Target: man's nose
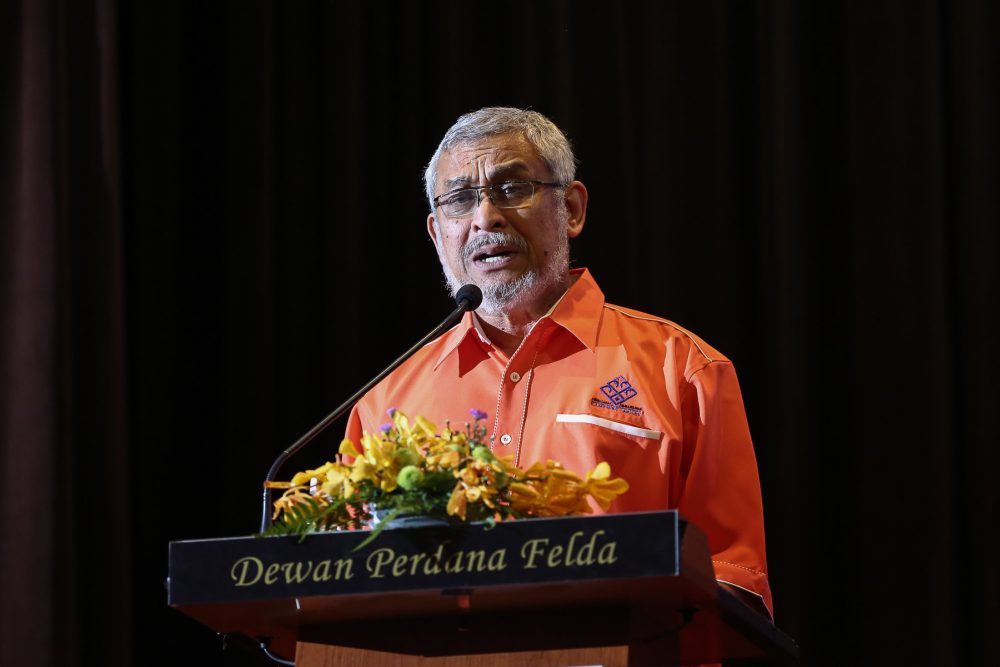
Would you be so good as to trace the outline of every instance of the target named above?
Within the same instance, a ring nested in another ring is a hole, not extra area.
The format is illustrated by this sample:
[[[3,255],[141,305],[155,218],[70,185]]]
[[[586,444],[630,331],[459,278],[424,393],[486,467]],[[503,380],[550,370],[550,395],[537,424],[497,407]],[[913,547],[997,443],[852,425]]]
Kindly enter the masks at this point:
[[[507,221],[502,212],[494,203],[491,190],[486,189],[477,191],[478,200],[476,209],[473,213],[472,222],[473,226],[483,230],[493,230],[506,225]]]

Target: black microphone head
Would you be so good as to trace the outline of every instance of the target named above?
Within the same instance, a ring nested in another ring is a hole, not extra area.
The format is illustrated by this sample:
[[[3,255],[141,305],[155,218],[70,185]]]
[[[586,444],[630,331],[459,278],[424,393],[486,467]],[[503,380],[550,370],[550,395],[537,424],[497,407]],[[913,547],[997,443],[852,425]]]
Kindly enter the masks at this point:
[[[481,304],[483,296],[479,287],[473,284],[466,284],[459,289],[455,296],[455,301],[457,306],[465,311],[471,311],[476,309]]]

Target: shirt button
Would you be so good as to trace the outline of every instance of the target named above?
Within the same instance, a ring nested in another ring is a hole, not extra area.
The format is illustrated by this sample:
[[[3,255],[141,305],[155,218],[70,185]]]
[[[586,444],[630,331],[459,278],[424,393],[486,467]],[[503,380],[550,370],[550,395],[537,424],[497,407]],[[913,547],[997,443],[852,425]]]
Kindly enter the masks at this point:
[[[512,436],[509,434],[503,434],[500,439],[500,442],[504,445],[508,445],[512,440]]]
[[[510,373],[510,380],[515,383],[519,381],[521,379],[521,375],[517,372],[515,371]]]

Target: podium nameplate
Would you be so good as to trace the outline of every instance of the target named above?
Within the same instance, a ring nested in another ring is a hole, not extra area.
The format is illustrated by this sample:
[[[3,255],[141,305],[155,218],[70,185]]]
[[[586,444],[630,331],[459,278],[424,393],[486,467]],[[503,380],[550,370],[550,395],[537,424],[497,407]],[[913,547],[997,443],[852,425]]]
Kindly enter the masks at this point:
[[[609,579],[676,576],[680,571],[679,533],[683,525],[673,513],[655,512],[560,519],[534,519],[500,522],[491,527],[480,523],[383,530],[373,541],[358,551],[354,550],[368,535],[367,531],[345,531],[308,535],[301,543],[298,537],[262,538],[250,537],[171,543],[168,595],[170,605],[277,599],[319,595],[336,596],[433,589],[456,589]]]
[[[298,537],[248,537],[172,542],[169,547],[168,603],[219,632],[271,638],[274,649],[285,656],[294,653],[296,641],[427,656],[628,645],[661,647],[666,641],[672,654],[708,659],[735,656],[767,655],[777,646],[792,655],[795,645],[763,618],[717,587],[704,534],[671,511],[508,521],[489,526],[481,523],[386,529],[362,549],[357,548],[370,534],[366,531],[342,531]],[[517,629],[516,637],[497,628]]]

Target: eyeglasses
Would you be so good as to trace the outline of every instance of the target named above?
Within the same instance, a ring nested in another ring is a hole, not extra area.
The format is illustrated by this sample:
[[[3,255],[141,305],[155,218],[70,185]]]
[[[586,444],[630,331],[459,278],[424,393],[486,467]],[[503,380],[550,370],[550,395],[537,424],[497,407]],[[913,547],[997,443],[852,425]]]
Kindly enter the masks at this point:
[[[451,218],[467,217],[480,206],[481,196],[484,192],[495,207],[501,209],[514,209],[530,206],[536,186],[563,187],[567,184],[562,183],[535,181],[510,181],[497,184],[457,189],[440,195],[433,200],[434,205],[440,208],[445,215]]]

